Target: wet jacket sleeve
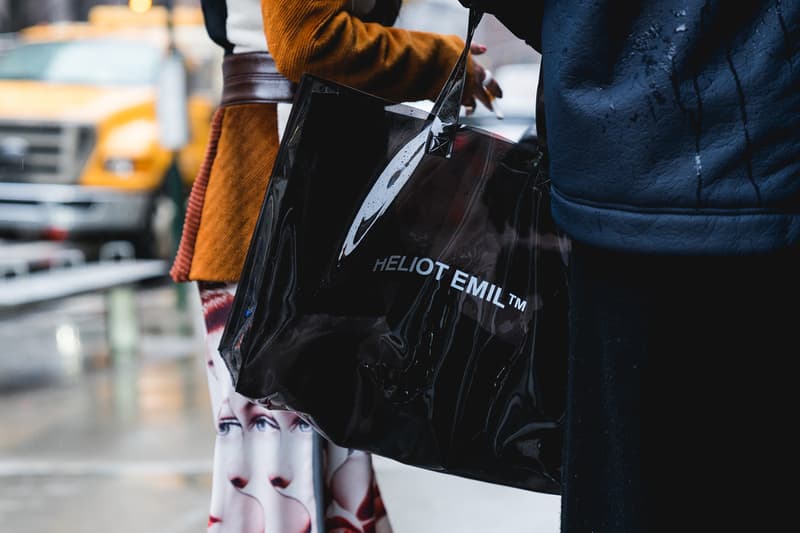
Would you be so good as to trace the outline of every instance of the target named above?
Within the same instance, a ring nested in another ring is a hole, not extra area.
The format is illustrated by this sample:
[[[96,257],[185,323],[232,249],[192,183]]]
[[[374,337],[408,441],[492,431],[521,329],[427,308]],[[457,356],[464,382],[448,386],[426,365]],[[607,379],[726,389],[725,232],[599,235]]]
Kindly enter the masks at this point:
[[[541,29],[543,13],[543,0],[458,0],[461,4],[468,8],[472,7],[493,15],[515,35],[537,50],[541,52]]]
[[[296,81],[306,72],[376,94],[394,101],[411,101],[435,98],[449,74],[464,46],[463,40],[457,35],[446,35],[389,27],[373,22],[365,22],[347,12],[348,0],[261,0],[264,29],[269,49],[280,72],[291,80]]]

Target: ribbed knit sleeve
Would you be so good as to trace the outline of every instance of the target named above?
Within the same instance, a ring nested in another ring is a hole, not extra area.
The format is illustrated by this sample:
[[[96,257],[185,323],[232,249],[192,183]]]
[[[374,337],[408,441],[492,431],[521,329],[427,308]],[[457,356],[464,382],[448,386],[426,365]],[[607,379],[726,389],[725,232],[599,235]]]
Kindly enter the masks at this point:
[[[348,0],[261,0],[264,28],[270,52],[275,59],[278,70],[289,79],[296,81],[307,72],[396,101],[435,99],[465,45],[458,35],[444,35],[383,26],[377,23],[366,23],[347,12]]]

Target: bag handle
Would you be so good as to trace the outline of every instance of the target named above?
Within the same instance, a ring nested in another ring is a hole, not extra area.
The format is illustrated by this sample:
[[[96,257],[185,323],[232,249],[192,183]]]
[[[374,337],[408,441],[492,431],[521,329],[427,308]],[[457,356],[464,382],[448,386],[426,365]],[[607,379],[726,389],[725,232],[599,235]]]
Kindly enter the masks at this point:
[[[430,113],[430,117],[433,121],[428,138],[426,148],[426,153],[447,158],[451,155],[456,132],[459,128],[459,117],[463,93],[466,83],[468,59],[470,48],[474,33],[484,13],[474,8],[470,8],[469,13],[468,27],[464,48],[448,79],[439,94]]]

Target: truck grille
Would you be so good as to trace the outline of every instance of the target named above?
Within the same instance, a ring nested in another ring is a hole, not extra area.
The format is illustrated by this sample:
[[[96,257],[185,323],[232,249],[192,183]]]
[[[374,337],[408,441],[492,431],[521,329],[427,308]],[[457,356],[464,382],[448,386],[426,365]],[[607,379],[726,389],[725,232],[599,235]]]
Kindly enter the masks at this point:
[[[94,146],[96,138],[94,127],[85,125],[0,121],[0,182],[14,182],[60,184],[68,184],[76,182],[85,163]]]

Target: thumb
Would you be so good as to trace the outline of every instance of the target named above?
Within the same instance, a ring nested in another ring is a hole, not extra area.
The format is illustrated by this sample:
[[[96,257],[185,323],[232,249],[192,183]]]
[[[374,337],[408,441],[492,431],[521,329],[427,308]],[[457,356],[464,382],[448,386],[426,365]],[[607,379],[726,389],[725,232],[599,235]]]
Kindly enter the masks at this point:
[[[470,52],[474,55],[478,55],[482,54],[486,52],[487,48],[486,46],[478,43],[472,43],[470,46]]]

